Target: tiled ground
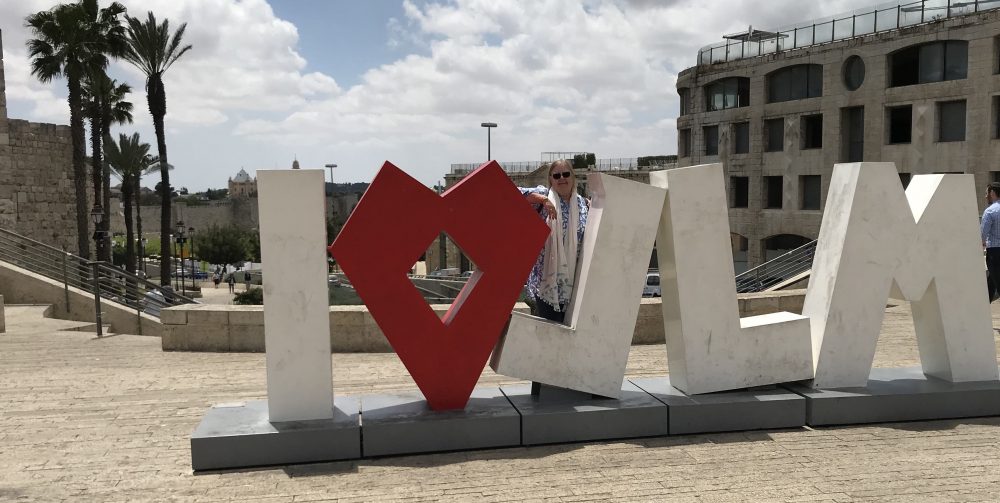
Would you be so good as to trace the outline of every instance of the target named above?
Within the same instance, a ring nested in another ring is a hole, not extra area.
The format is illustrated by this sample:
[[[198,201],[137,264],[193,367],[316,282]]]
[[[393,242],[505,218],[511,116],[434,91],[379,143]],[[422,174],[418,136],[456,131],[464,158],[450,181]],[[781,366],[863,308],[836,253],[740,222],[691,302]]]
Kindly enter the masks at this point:
[[[0,501],[250,501],[255,502],[437,500],[511,501],[546,499],[559,501],[648,500],[691,502],[769,501],[795,502],[896,501],[905,502],[1000,501],[1000,417],[979,419],[706,435],[401,457],[198,475],[191,473],[188,437],[210,404],[265,397],[264,354],[163,353],[156,338],[120,335],[98,340],[90,333],[63,331],[75,323],[41,319],[38,309],[7,306],[7,334],[0,334]],[[351,394],[415,387],[393,354],[337,354],[333,356],[336,392]],[[919,362],[906,305],[888,309],[876,359],[877,366],[904,366]],[[658,375],[667,371],[663,346],[635,346],[629,361],[629,375]],[[486,369],[480,383],[512,382]],[[1000,326],[1000,309],[994,309],[995,325]]]

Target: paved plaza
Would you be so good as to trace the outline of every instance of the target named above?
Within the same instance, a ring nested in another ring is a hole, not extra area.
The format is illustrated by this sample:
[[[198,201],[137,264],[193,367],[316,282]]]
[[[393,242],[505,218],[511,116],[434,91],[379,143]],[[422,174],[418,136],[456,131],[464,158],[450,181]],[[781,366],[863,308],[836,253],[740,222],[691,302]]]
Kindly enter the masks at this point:
[[[807,502],[889,501],[914,502],[1000,501],[1000,417],[843,427],[700,435],[386,458],[195,475],[190,468],[189,436],[211,404],[266,398],[264,354],[163,353],[157,338],[122,334],[97,340],[92,332],[70,331],[82,323],[41,318],[41,308],[7,306],[7,334],[0,334],[0,501],[206,501],[259,502],[423,500],[496,501],[550,500],[557,501],[647,500],[690,502]],[[393,354],[334,354],[333,363],[336,393],[356,394],[416,388],[403,367]],[[905,366],[919,363],[909,310],[906,305],[888,308],[875,362],[876,366]],[[630,376],[662,375],[667,368],[664,346],[633,346],[627,371]],[[517,382],[485,370],[480,385]],[[994,305],[994,326],[1000,326],[1000,306]]]

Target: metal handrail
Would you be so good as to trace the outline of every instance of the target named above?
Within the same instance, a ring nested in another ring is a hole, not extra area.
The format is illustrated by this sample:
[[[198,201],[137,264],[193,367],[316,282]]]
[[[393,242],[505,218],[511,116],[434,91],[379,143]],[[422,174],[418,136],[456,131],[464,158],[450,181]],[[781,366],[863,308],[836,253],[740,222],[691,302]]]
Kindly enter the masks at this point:
[[[95,297],[95,312],[98,335],[102,335],[100,300],[114,302],[135,310],[138,318],[144,313],[158,318],[161,308],[194,303],[193,299],[173,292],[169,287],[162,287],[134,274],[103,261],[91,261],[38,241],[5,229],[0,229],[0,260],[63,283],[67,307],[69,303],[69,286],[93,293]]]
[[[755,32],[759,35],[754,37],[754,30],[749,30],[745,41],[736,39],[703,47],[698,52],[698,65],[707,65],[768,55],[788,50],[820,45],[893,30],[1000,8],[1000,0],[900,0],[822,19],[801,23],[771,31]]]
[[[771,260],[735,276],[737,293],[746,293],[762,291],[771,286],[787,280],[810,269],[812,265],[817,243],[815,240],[789,251]]]

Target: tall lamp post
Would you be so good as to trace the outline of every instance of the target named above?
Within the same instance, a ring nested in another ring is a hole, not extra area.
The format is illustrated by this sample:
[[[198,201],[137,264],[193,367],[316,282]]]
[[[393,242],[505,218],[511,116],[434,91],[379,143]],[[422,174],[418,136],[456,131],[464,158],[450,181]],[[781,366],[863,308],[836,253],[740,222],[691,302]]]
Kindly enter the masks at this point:
[[[96,329],[98,338],[103,335],[103,331],[101,313],[100,292],[99,269],[98,262],[94,261],[92,271],[94,284]],[[95,227],[95,231],[93,237],[95,241],[95,251],[100,258],[100,250],[103,244],[103,234],[100,228],[101,223],[103,219],[103,209],[99,204],[95,204],[90,214]]]
[[[487,152],[488,153],[487,158],[487,162],[492,159],[491,152],[491,140],[490,135],[491,129],[497,127],[497,124],[492,122],[481,122],[481,127],[487,128],[488,135],[487,140],[488,138],[487,147],[488,147]]]
[[[186,229],[182,220],[179,220],[176,225],[176,242],[179,246],[180,250],[180,268],[181,266],[180,275],[180,284],[182,292],[182,295],[186,295],[185,287],[186,283],[184,279],[184,261],[183,257],[184,245],[186,241],[185,233]]]
[[[333,183],[333,169],[337,167],[338,165],[334,163],[330,163],[332,164],[325,164],[325,167],[329,169],[330,171],[330,182]]]
[[[193,254],[194,248],[194,239],[195,229],[193,226],[189,226],[187,230],[190,238],[189,253],[189,257],[191,262],[192,284],[192,289],[193,291],[196,284],[196,279],[195,266]]]

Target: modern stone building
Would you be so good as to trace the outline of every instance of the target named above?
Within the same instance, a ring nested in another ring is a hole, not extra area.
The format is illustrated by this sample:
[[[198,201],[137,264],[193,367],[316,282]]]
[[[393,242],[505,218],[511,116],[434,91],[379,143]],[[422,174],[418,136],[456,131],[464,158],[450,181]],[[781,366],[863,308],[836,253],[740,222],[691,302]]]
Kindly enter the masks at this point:
[[[1000,173],[1000,9],[1000,0],[959,2],[924,2],[908,0],[816,22],[809,21],[779,32],[753,31],[725,37],[729,41],[700,50],[698,65],[681,72],[676,83],[681,102],[678,124],[678,166],[723,162],[726,171],[735,257],[754,265],[817,237],[833,164],[858,161],[895,161],[904,187],[913,174],[968,173],[975,175],[977,198]]]
[[[69,126],[36,123],[8,118],[7,113],[2,48],[0,43],[0,228],[19,233],[52,246],[62,247],[73,253],[78,253],[71,136]]]

